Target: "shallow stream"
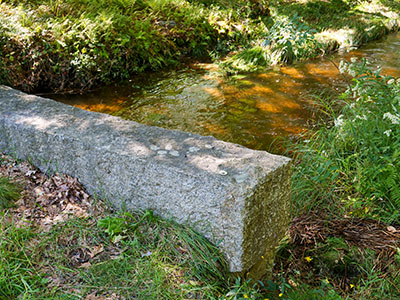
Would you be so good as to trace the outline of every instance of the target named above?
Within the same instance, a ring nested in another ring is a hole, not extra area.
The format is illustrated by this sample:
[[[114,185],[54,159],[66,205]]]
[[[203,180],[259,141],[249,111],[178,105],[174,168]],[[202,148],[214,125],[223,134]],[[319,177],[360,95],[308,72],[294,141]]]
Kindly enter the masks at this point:
[[[137,75],[130,81],[105,87],[83,95],[54,95],[49,98],[87,110],[108,113],[145,124],[186,131],[203,135],[212,135],[219,139],[240,144],[253,149],[266,150],[272,152],[281,152],[279,139],[284,137],[295,138],[315,124],[323,115],[318,108],[320,104],[318,96],[323,99],[328,95],[336,95],[346,89],[346,82],[336,67],[342,59],[348,60],[352,57],[367,57],[374,66],[381,66],[384,73],[397,77],[400,76],[400,33],[388,35],[385,39],[371,43],[364,47],[354,51],[339,53],[330,58],[321,58],[287,67],[282,67],[260,73],[254,73],[226,78],[220,76],[212,64],[191,64],[182,69]]]

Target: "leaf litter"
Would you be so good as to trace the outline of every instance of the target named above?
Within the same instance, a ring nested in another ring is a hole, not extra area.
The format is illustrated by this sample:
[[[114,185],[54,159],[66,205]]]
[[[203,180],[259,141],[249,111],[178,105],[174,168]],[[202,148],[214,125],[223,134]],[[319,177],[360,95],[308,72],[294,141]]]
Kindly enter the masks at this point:
[[[46,175],[26,161],[18,161],[1,153],[0,160],[0,176],[7,177],[21,185],[23,188],[22,197],[16,203],[16,207],[9,210],[14,222],[18,226],[24,225],[28,221],[39,227],[44,231],[49,231],[55,224],[66,221],[71,217],[86,218],[90,216],[98,216],[104,214],[104,209],[100,204],[95,206],[95,201],[85,190],[78,180],[68,175],[58,174]]]
[[[21,198],[3,215],[3,222],[12,223],[18,228],[30,227],[39,232],[48,232],[72,218],[87,219],[89,223],[96,224],[92,219],[100,218],[105,216],[106,208],[102,203],[92,198],[78,180],[68,175],[58,173],[47,175],[26,161],[17,160],[0,152],[0,177],[7,177],[21,187]],[[57,239],[57,245],[66,248],[67,263],[71,268],[82,269],[90,268],[93,261],[95,263],[120,256],[122,252],[117,246],[98,244],[89,237],[79,241],[72,233]],[[41,262],[40,270],[48,275],[48,288],[58,288],[73,294],[82,294],[81,289],[75,287],[75,284],[71,284],[75,279],[65,274],[60,276],[57,267],[50,264]],[[114,293],[109,293],[102,291],[92,291],[83,299],[88,300],[116,300],[125,298]],[[37,239],[32,239],[29,243],[33,246],[41,242]]]

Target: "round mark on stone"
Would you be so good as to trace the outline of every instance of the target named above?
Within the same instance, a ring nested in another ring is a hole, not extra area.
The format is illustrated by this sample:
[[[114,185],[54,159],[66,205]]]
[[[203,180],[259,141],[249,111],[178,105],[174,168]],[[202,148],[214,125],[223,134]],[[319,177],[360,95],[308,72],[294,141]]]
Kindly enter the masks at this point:
[[[175,150],[171,150],[173,151],[169,151],[169,154],[172,156],[178,157],[179,156],[179,152]]]

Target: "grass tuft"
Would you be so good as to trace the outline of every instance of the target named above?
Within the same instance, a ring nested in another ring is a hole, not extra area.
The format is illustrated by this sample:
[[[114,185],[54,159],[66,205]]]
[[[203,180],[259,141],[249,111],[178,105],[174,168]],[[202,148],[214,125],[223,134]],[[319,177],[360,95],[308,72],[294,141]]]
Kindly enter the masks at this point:
[[[29,241],[34,235],[33,231],[29,228],[18,228],[13,224],[7,224],[6,219],[7,214],[0,214],[0,222],[2,225],[0,232],[0,299],[14,299],[19,296],[22,299],[29,299],[28,295],[37,290],[44,288],[45,281],[41,280],[43,279],[35,268],[36,261],[32,256],[32,248],[29,244]]]
[[[28,228],[21,229],[12,224],[7,224],[0,233],[0,288],[0,297],[10,298],[23,296],[28,299],[81,299],[91,294],[99,296],[112,296],[116,299],[187,299],[192,297],[214,299],[222,295],[229,285],[229,275],[225,260],[219,250],[203,237],[191,229],[168,221],[146,215],[124,214],[120,215],[108,215],[108,219],[116,218],[124,220],[124,224],[118,232],[119,238],[115,239],[98,226],[96,220],[74,218],[56,225],[48,232],[35,232]]]
[[[277,269],[277,278],[283,281],[293,293],[288,299],[303,299],[301,289],[306,286],[309,292],[320,284],[324,284],[323,291],[340,291],[344,299],[384,299],[389,295],[394,299],[400,298],[399,281],[399,262],[396,252],[399,231],[398,226],[400,206],[399,196],[400,168],[399,150],[400,142],[400,104],[399,100],[400,80],[380,74],[380,70],[369,69],[367,60],[357,61],[353,59],[352,63],[341,63],[339,69],[353,78],[347,92],[335,103],[326,102],[326,110],[333,120],[317,130],[304,141],[294,146],[296,166],[292,180],[293,201],[292,213],[295,218],[291,228],[291,240],[282,245],[278,260],[283,266]]]
[[[0,209],[7,209],[12,207],[15,206],[15,201],[19,199],[21,195],[20,193],[21,189],[19,186],[11,181],[6,177],[1,177],[0,175]]]

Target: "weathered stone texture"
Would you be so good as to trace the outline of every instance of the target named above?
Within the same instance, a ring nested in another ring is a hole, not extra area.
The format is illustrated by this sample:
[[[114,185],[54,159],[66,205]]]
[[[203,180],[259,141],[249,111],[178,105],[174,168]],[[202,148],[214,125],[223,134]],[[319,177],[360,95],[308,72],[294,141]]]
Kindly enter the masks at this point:
[[[42,170],[62,172],[77,177],[90,193],[106,198],[118,208],[123,204],[129,209],[151,209],[160,216],[173,219],[180,223],[188,223],[205,236],[218,244],[227,257],[232,272],[252,271],[259,273],[271,265],[274,249],[285,232],[288,218],[290,166],[288,158],[245,148],[241,146],[220,141],[212,137],[205,137],[188,133],[147,126],[108,115],[86,111],[32,95],[28,95],[4,86],[0,86],[0,151],[11,153],[22,159],[29,159]]]

